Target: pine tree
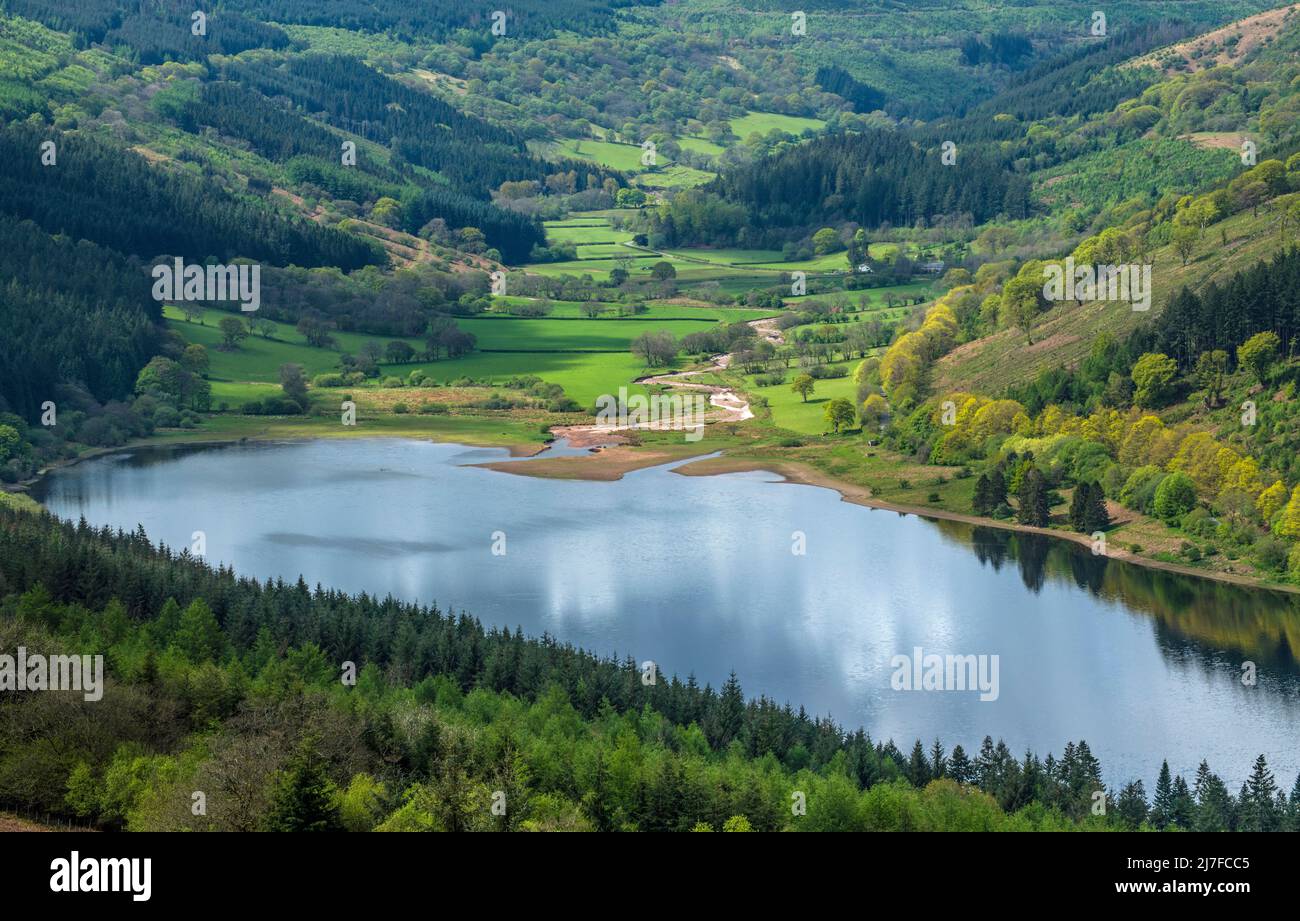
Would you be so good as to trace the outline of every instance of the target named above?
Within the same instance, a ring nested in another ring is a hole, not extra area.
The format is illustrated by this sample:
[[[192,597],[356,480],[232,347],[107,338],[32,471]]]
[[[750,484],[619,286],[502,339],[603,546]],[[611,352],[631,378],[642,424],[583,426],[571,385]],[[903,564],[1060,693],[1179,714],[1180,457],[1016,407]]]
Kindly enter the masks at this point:
[[[996,789],[999,779],[997,772],[997,762],[991,737],[986,735],[975,763],[975,777],[977,785],[984,792],[991,793]]]
[[[985,474],[981,474],[977,481],[974,493],[972,508],[976,515],[988,516],[992,510],[989,498],[990,488],[989,477]]]
[[[947,760],[944,749],[939,739],[937,737],[932,746],[930,756],[930,763],[932,778],[937,779],[945,777],[947,768]]]
[[[739,736],[744,724],[745,716],[745,704],[743,694],[736,674],[733,670],[724,686],[718,700],[714,730],[712,742],[719,747],[724,747]]]
[[[996,511],[999,507],[1007,504],[1007,488],[1002,467],[998,465],[988,473],[988,500],[990,507],[990,513]]]
[[[928,784],[931,778],[931,768],[926,758],[922,743],[917,739],[912,750],[907,769],[907,776],[912,785],[919,788]]]
[[[1125,785],[1121,790],[1117,805],[1118,816],[1122,825],[1131,830],[1137,829],[1147,818],[1147,805],[1145,797],[1144,785],[1140,779]]]
[[[1106,505],[1105,494],[1099,482],[1093,482],[1088,487],[1084,511],[1084,526],[1081,530],[1087,533],[1094,533],[1098,531],[1104,531],[1110,527],[1111,519]]]
[[[266,831],[298,832],[341,831],[342,827],[336,802],[337,789],[326,773],[326,762],[320,753],[314,737],[308,734],[303,739],[285,769],[278,776],[264,822]]]
[[[1300,832],[1300,774],[1297,778],[1291,792],[1286,815],[1285,831]]]
[[[1182,776],[1177,776],[1174,781],[1170,821],[1172,825],[1182,829],[1190,829],[1193,824],[1196,806],[1187,783]]]
[[[973,777],[973,767],[970,760],[961,745],[956,745],[952,751],[947,767],[947,776],[956,782],[962,784],[971,784]]]
[[[1273,777],[1267,766],[1265,755],[1259,754],[1250,777],[1243,789],[1240,799],[1241,812],[1240,831],[1276,831],[1279,824],[1276,800],[1278,789]]]
[[[1089,483],[1078,483],[1074,489],[1068,513],[1068,522],[1074,531],[1087,532],[1086,519],[1086,512],[1090,490]]]
[[[1171,774],[1167,760],[1164,760],[1159,773],[1149,819],[1151,824],[1158,829],[1162,829],[1171,822],[1173,802],[1173,788]]]
[[[1050,509],[1048,501],[1046,481],[1042,474],[1035,466],[1027,471],[1022,479],[1019,501],[1018,519],[1020,523],[1036,527],[1046,527],[1050,520]]]

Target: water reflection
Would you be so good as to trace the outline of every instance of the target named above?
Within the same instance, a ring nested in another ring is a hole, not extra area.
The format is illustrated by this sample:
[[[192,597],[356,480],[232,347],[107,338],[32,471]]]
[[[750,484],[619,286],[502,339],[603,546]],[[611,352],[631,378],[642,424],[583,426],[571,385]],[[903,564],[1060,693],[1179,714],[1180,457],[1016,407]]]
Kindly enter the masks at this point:
[[[976,749],[985,734],[1003,738],[1016,751],[1059,752],[1068,740],[1086,739],[1113,776],[1153,778],[1162,758],[1189,776],[1203,757],[1229,781],[1239,782],[1255,753],[1264,752],[1279,777],[1293,778],[1300,764],[1294,741],[1300,734],[1300,598],[1150,569],[1092,555],[1090,548],[1056,539],[862,508],[823,488],[783,484],[766,472],[683,478],[662,467],[639,471],[614,482],[542,480],[465,465],[504,458],[506,452],[399,440],[341,439],[147,451],[87,462],[48,477],[38,495],[55,514],[132,530],[141,523],[153,540],[188,547],[193,530],[205,530],[209,556],[244,574],[384,594],[466,610],[488,624],[546,633],[603,654],[628,654],[717,687],[734,668],[746,689],[909,745],[918,736]],[[1000,655],[1000,699],[985,703],[962,693],[899,693],[891,688],[891,658],[919,646],[936,653]],[[1241,685],[1241,663],[1248,658],[1258,666],[1258,686]],[[806,534],[807,555],[791,554],[791,534]],[[496,530],[507,535],[507,555],[489,551]]]
[[[973,526],[960,522],[937,520],[934,525],[947,539],[970,545],[981,563],[999,571],[1008,560],[1018,565],[1022,583],[1037,594],[1049,578],[1067,581],[1094,596],[1116,602],[1154,618],[1162,649],[1180,659],[1190,650],[1208,667],[1221,665],[1226,651],[1237,663],[1247,660],[1300,677],[1300,594],[1247,587],[1221,581],[1191,578],[1179,573],[1112,560],[1071,542],[998,528]]]

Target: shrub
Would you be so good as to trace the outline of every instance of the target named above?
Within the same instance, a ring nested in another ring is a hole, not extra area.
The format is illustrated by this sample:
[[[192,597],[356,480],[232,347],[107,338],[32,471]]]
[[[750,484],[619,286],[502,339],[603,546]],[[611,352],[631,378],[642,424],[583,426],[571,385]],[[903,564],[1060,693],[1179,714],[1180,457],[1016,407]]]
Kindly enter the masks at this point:
[[[405,414],[409,413],[409,408],[407,404],[399,402],[393,405],[392,410],[395,414]]]
[[[1286,566],[1288,559],[1288,547],[1286,543],[1276,538],[1269,536],[1264,536],[1254,546],[1252,556],[1255,562],[1262,568],[1273,571],[1281,570]]]
[[[1156,490],[1154,501],[1154,510],[1156,515],[1166,521],[1172,523],[1191,511],[1196,505],[1197,498],[1194,483],[1186,474],[1175,472],[1164,478]]]
[[[339,373],[326,373],[317,375],[312,380],[312,386],[320,388],[333,388],[346,386],[346,382],[343,374]]]
[[[153,420],[156,426],[164,428],[171,428],[178,427],[180,423],[180,414],[175,408],[168,405],[159,405],[154,413]]]
[[[1152,511],[1156,491],[1166,475],[1160,467],[1148,465],[1135,469],[1119,491],[1119,501],[1128,508],[1147,513]]]

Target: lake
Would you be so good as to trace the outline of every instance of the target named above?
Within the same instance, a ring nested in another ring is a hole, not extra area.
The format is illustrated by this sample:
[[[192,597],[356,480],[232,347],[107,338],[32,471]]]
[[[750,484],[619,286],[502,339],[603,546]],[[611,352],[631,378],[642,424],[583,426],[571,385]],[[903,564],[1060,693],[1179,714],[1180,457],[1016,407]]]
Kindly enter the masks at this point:
[[[1107,560],[1066,541],[920,518],[846,503],[832,490],[784,483],[764,471],[690,478],[661,467],[635,472],[614,483],[521,477],[466,465],[506,459],[506,451],[396,439],[343,439],[142,450],[106,456],[56,471],[39,484],[34,496],[58,516],[131,529],[142,524],[152,539],[182,549],[202,530],[208,559],[260,578],[276,577],[435,604],[537,636],[544,632],[594,652],[656,662],[660,671],[719,686],[734,669],[748,696],[765,695],[909,748],[916,738],[962,744],[973,757],[985,734],[1004,739],[1014,752],[1060,753],[1066,741],[1084,739],[1102,762],[1108,784],[1141,777],[1150,792],[1162,757],[1190,781],[1202,757],[1236,790],[1262,751],[1282,786],[1289,789],[1300,766],[1300,599]],[[894,689],[918,647],[926,655],[996,658],[996,692]],[[1241,682],[1245,661],[1255,663],[1257,683]]]

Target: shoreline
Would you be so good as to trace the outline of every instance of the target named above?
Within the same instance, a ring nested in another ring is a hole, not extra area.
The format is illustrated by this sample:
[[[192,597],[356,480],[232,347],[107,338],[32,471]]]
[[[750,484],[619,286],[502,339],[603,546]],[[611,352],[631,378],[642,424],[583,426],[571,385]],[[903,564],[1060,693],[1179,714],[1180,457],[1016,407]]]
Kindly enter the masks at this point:
[[[57,461],[40,469],[36,476],[17,484],[3,484],[4,491],[30,497],[30,488],[54,471],[111,454],[156,447],[215,447],[244,442],[296,442],[339,437],[390,438],[506,449],[513,458],[534,459],[529,463],[493,461],[470,465],[500,472],[546,479],[574,479],[596,482],[621,480],[628,472],[672,464],[670,472],[684,476],[705,476],[761,471],[780,476],[784,483],[829,489],[839,493],[841,500],[868,508],[924,518],[1045,536],[1091,547],[1090,535],[1049,528],[1036,527],[938,508],[896,503],[874,497],[870,489],[838,479],[800,461],[728,456],[724,451],[700,450],[697,445],[688,445],[680,452],[610,442],[590,447],[590,454],[540,458],[554,443],[501,445],[435,436],[440,433],[409,434],[376,432],[335,435],[320,433],[301,435],[246,434],[188,439],[146,438],[115,447],[95,448],[73,458]],[[1265,591],[1300,594],[1300,586],[1269,582],[1238,574],[1210,571],[1142,556],[1121,548],[1108,548],[1106,558],[1162,571]]]
[[[419,435],[387,432],[330,434],[320,432],[300,435],[270,433],[217,435],[207,433],[193,439],[150,436],[146,438],[131,440],[119,446],[91,448],[73,457],[53,461],[38,469],[35,475],[15,483],[0,484],[0,491],[30,497],[30,489],[55,471],[75,466],[84,462],[116,454],[154,448],[183,447],[206,448],[249,442],[266,443],[282,442],[287,443],[337,438],[389,438],[436,443],[451,443],[480,448],[500,448],[508,451],[512,458],[532,458],[550,448],[554,440],[536,444],[520,443],[491,443],[452,437],[436,437],[437,433],[426,433]]]
[[[785,483],[830,489],[840,494],[842,500],[868,508],[935,520],[942,520],[1054,538],[1092,548],[1090,535],[1050,528],[1041,528],[932,507],[902,504],[875,498],[867,488],[834,478],[802,462],[728,456],[714,452],[687,454],[680,460],[652,451],[639,452],[629,446],[620,445],[600,453],[614,455],[613,462],[588,471],[564,469],[562,473],[532,464],[497,464],[493,462],[475,465],[517,474],[545,478],[609,481],[621,479],[626,472],[674,463],[670,472],[685,476],[707,476],[759,471],[775,474]],[[1108,544],[1106,558],[1175,574],[1222,582],[1256,590],[1300,595],[1300,586],[1262,581],[1245,575],[1210,571],[1147,557]],[[555,462],[566,461],[565,468],[573,468],[601,455],[586,457],[555,458]],[[640,463],[620,452],[639,455],[646,462]],[[708,458],[704,453],[718,454]]]

